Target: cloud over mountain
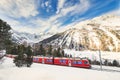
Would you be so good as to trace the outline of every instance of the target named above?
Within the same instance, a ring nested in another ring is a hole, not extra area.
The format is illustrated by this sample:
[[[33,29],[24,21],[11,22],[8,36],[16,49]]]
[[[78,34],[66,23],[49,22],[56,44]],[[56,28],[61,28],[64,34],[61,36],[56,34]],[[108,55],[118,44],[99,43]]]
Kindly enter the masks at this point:
[[[6,21],[11,25],[14,30],[17,30],[23,32],[35,33],[46,32],[52,32],[56,33],[59,29],[65,26],[71,25],[77,22],[78,21],[89,19],[106,13],[114,11],[117,11],[117,15],[119,13],[119,9],[118,11],[119,5],[119,0],[108,0],[110,1],[104,0],[67,0],[1,0],[0,3],[0,18],[1,18]]]

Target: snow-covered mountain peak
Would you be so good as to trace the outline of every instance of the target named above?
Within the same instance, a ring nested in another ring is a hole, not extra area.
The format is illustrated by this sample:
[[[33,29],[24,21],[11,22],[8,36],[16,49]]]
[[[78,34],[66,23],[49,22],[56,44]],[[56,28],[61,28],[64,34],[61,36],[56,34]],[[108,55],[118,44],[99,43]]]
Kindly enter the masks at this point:
[[[80,28],[78,29],[84,28],[86,28],[89,29],[87,28],[91,29],[91,26],[94,27],[104,26],[109,27],[113,27],[111,28],[115,27],[115,29],[120,29],[120,16],[112,15],[105,15],[97,17],[96,17],[90,20],[83,21],[79,23],[78,23],[72,27],[76,28]]]
[[[119,24],[120,20],[120,19],[119,15],[118,17],[113,15],[104,15],[106,16],[101,16],[93,19],[81,22],[73,26],[73,28],[71,28],[61,33],[55,35],[49,38],[42,41],[41,43],[47,43],[49,44],[63,46],[61,47],[79,50],[83,49],[92,50],[96,50],[100,49],[104,51],[120,51],[120,22]]]
[[[20,32],[13,30],[11,31],[12,35],[12,38],[14,42],[19,43],[20,43],[20,44],[24,42],[31,43],[36,43],[40,41],[53,35],[52,33],[47,33],[33,34],[24,32]]]
[[[100,23],[102,24],[100,25],[107,26],[120,26],[120,22],[119,24],[120,20],[120,16],[112,15],[103,15],[105,16],[101,16],[93,19],[93,22]]]

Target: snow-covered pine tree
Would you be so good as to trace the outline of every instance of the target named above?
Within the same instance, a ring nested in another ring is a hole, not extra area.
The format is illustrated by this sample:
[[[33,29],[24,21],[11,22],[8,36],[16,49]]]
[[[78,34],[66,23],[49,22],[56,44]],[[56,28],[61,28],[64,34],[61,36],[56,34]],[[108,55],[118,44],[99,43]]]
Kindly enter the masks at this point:
[[[8,48],[11,43],[11,31],[10,33],[11,28],[9,24],[8,24],[2,20],[0,18],[0,50],[2,50]]]
[[[8,50],[12,43],[11,38],[11,31],[10,33],[11,28],[9,24],[8,24],[4,21],[0,19],[0,51],[3,50],[8,51]],[[0,55],[0,61],[4,56],[3,54],[1,57]]]
[[[18,49],[17,52],[18,52],[18,56],[15,57],[14,60],[15,65],[19,67],[25,66],[30,67],[32,63],[33,59],[33,57],[32,59],[33,54],[32,50],[30,46],[26,47],[23,45],[19,45],[17,49]]]

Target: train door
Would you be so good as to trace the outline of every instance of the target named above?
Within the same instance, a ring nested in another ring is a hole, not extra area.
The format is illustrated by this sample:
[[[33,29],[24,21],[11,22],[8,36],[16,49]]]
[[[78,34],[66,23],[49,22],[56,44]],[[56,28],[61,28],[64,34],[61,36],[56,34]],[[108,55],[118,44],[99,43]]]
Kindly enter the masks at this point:
[[[71,66],[71,60],[69,58],[68,62],[68,66],[72,67]]]
[[[44,64],[44,56],[42,59],[42,64]]]
[[[53,62],[54,65],[54,56],[52,60]]]

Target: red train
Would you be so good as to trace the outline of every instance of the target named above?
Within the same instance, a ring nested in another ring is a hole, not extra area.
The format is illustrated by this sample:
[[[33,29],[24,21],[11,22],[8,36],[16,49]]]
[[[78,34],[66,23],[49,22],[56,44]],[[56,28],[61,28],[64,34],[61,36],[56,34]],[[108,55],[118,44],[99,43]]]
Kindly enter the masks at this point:
[[[91,68],[91,66],[88,60],[87,59],[73,58],[65,58],[51,57],[42,57],[34,56],[33,58],[33,62],[47,64],[51,64],[58,65],[67,66],[76,67],[87,68]]]
[[[88,60],[87,59],[73,58],[66,58],[52,57],[43,57],[37,56],[33,56],[33,62],[47,64],[58,65],[67,66],[76,67],[85,68],[89,68],[87,69],[91,68],[91,66]],[[8,57],[12,58],[16,57],[16,55],[5,55]]]

